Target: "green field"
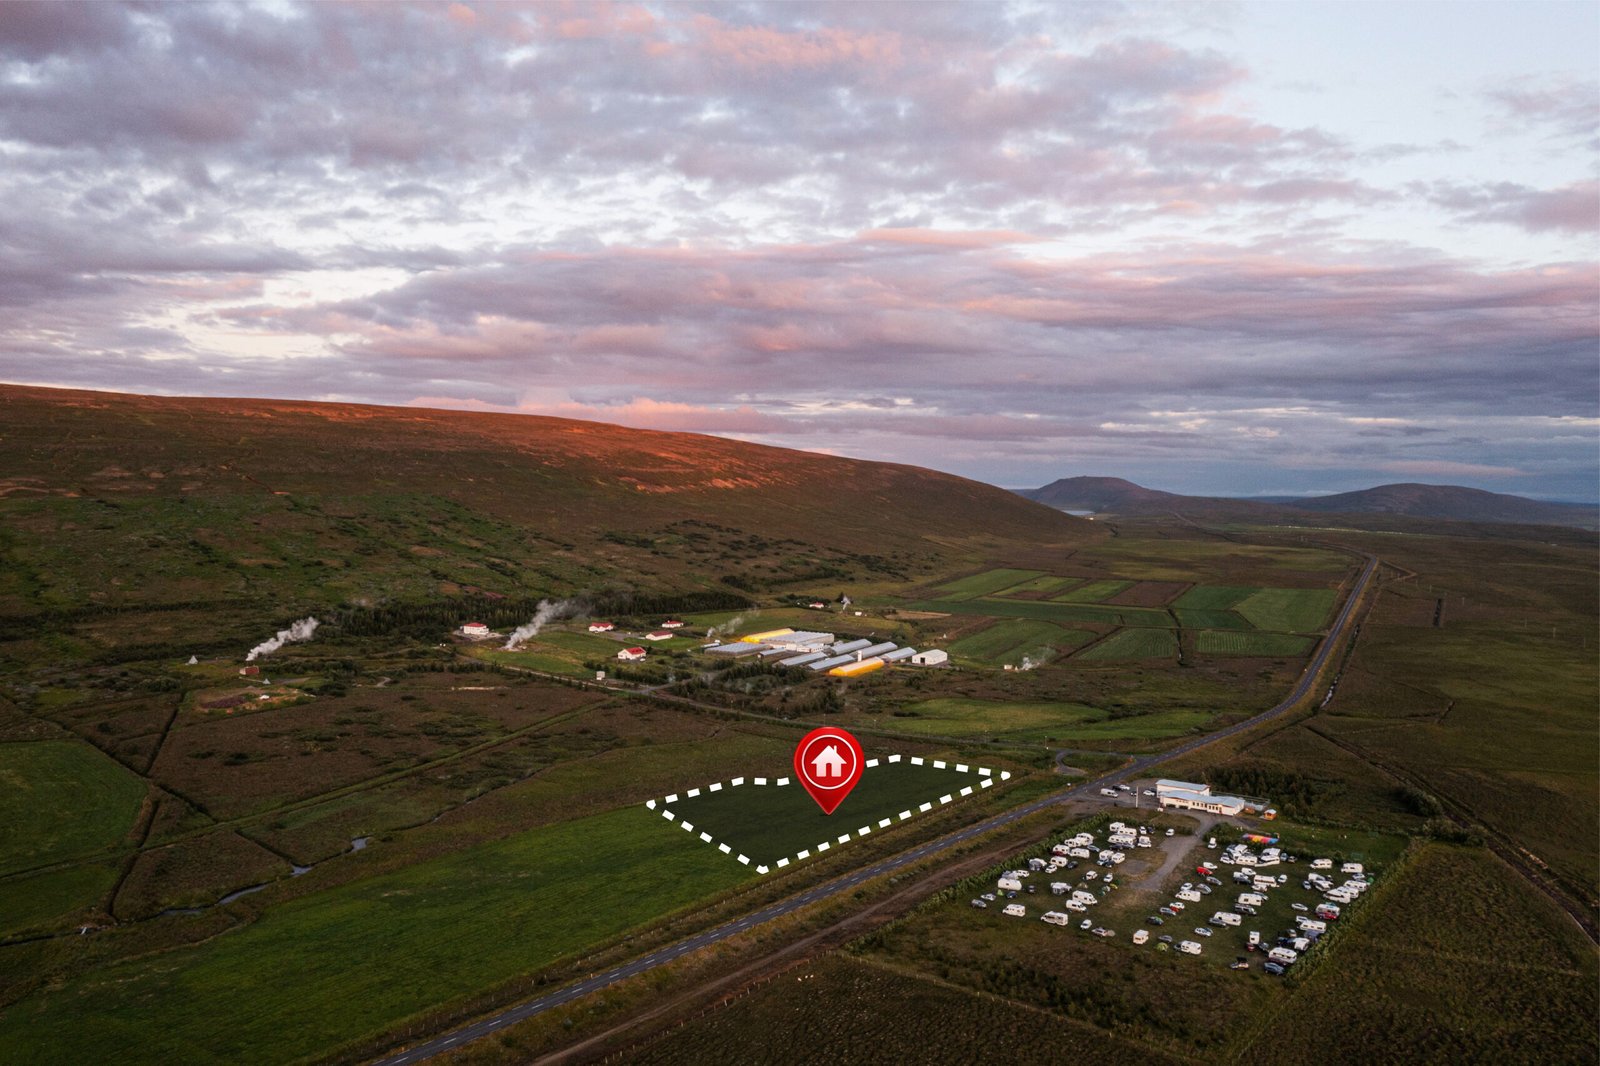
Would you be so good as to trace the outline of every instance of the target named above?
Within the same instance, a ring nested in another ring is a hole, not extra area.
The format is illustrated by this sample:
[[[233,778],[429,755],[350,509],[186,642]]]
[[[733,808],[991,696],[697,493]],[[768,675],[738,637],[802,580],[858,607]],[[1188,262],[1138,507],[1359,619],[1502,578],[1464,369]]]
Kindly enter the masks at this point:
[[[1314,644],[1313,638],[1282,633],[1223,631],[1206,630],[1197,634],[1197,647],[1202,654],[1223,654],[1268,657],[1290,656],[1297,657],[1309,654]]]
[[[865,768],[859,782],[831,817],[825,814],[795,781],[786,786],[745,784],[691,797],[685,796],[666,806],[683,821],[693,824],[695,833],[706,832],[758,864],[771,864],[782,858],[793,858],[801,849],[815,852],[818,843],[840,846],[836,838],[864,827],[877,831],[879,820],[891,817],[897,825],[899,812],[910,810],[915,815],[920,804],[931,801],[938,808],[940,797],[949,793],[959,800],[962,788],[980,789],[983,778],[975,772],[959,773],[952,768],[936,769],[929,763],[919,767],[906,760]],[[699,845],[725,862],[733,861],[703,842]]]
[[[1078,583],[1081,579],[1045,575],[1028,580],[1000,591],[998,595],[1009,597],[1022,593],[1033,593],[1046,594],[1055,592]]]
[[[985,629],[952,642],[948,650],[956,655],[989,663],[1020,663],[1024,656],[1031,656],[1037,661],[1056,647],[1076,647],[1092,639],[1092,634],[1079,630],[1066,630],[1051,622],[1023,619],[1008,619],[999,621]]]
[[[1101,580],[1089,582],[1067,592],[1052,597],[1054,602],[1069,603],[1098,603],[1132,587],[1133,582],[1124,580]]]
[[[1234,609],[1258,629],[1277,632],[1305,633],[1320,631],[1334,606],[1336,594],[1332,589],[1286,589],[1268,588],[1256,592],[1238,603]]]
[[[914,609],[978,616],[1028,618],[1059,622],[1081,622],[1111,625],[1131,625],[1172,628],[1174,624],[1167,612],[1161,609],[1083,604],[1064,604],[1047,601],[1031,601],[985,598],[971,601],[917,601],[906,605]]]
[[[248,927],[192,947],[106,966],[0,1013],[0,1062],[274,1063],[311,1057],[497,982],[538,969],[742,882],[755,874],[683,833],[662,831],[646,810],[632,807],[522,834],[273,907]]]
[[[1180,609],[1219,611],[1229,610],[1250,596],[1263,590],[1257,587],[1213,586],[1200,586],[1187,591],[1174,602],[1173,606]]]
[[[894,717],[891,727],[896,731],[931,736],[992,736],[1036,742],[1133,738],[1144,739],[1185,734],[1211,719],[1211,713],[1186,710],[1159,711],[1148,714],[1114,717],[1102,709],[1074,703],[1014,703],[961,698],[938,698],[909,705],[904,711],[916,717]]]
[[[68,858],[83,857],[111,850],[130,831],[146,793],[145,783],[90,745],[69,741],[0,744],[0,872],[22,870]]]
[[[1040,571],[1001,568],[966,577],[937,587],[941,597],[956,600],[964,600],[997,593],[1028,581],[1049,576]]]
[[[1080,660],[1101,661],[1136,659],[1176,658],[1178,653],[1178,641],[1175,633],[1168,629],[1123,629],[1097,644],[1079,653],[1076,658]]]
[[[1192,629],[1246,630],[1251,629],[1250,623],[1232,611],[1176,608],[1174,612],[1183,628]]]

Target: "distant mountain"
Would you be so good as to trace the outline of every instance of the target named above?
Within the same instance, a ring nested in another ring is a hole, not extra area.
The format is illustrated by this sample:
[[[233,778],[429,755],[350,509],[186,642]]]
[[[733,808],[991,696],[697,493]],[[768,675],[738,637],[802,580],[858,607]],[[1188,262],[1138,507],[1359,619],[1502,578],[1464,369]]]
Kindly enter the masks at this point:
[[[1377,513],[1478,522],[1503,522],[1578,526],[1592,528],[1597,524],[1596,508],[1577,504],[1553,503],[1466,487],[1407,483],[1399,483],[1339,494],[1298,499],[1286,505],[1302,510],[1329,513]]]
[[[1245,499],[1183,495],[1151,489],[1120,478],[1081,476],[1061,479],[1039,489],[1019,490],[1020,495],[1060,510],[1136,516],[1172,513],[1214,521],[1304,521],[1309,514],[1380,515],[1419,519],[1566,526],[1593,530],[1600,522],[1595,506],[1547,502],[1459,486],[1396,484],[1328,496]]]
[[[1080,476],[1057,480],[1039,489],[1017,490],[1020,495],[1063,511],[1131,515],[1150,515],[1176,513],[1216,520],[1242,520],[1271,518],[1279,510],[1271,505],[1242,500],[1184,495],[1146,488],[1125,479],[1110,477]]]

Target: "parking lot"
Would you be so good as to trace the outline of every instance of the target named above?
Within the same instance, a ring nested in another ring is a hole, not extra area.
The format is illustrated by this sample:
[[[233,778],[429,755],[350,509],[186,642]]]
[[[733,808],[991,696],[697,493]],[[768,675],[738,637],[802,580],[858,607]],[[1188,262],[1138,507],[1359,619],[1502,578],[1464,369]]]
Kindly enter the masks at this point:
[[[1294,966],[1359,903],[1374,875],[1362,862],[1329,854],[1296,854],[1281,847],[1271,829],[1208,816],[1177,816],[1134,807],[1127,792],[1125,807],[1104,830],[1084,830],[1051,843],[1049,853],[1018,864],[968,903],[1003,920],[1032,920],[1058,927],[1062,936],[1095,936],[1128,944],[1131,949],[1172,953],[1215,965],[1279,976]],[[1135,811],[1145,815],[1146,821],[1134,821]]]

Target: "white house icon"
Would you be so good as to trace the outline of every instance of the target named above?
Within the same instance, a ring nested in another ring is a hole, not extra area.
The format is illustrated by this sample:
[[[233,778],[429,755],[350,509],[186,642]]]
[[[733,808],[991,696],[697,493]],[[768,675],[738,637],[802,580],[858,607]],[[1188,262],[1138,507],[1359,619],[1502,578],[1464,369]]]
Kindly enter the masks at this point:
[[[834,745],[829,744],[821,753],[812,760],[812,764],[818,777],[838,777],[843,776],[844,759],[840,755]]]

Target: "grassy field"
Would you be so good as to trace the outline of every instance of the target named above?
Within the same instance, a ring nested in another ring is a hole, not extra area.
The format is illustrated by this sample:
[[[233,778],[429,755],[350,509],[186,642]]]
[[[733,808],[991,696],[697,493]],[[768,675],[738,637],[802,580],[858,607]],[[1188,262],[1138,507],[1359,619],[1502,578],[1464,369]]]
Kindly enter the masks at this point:
[[[1005,619],[978,632],[952,642],[947,650],[958,656],[991,664],[1008,663],[1018,664],[1028,654],[1037,662],[1055,648],[1077,646],[1092,639],[1092,635],[1080,630],[1067,630],[1050,622],[1022,619]]]
[[[629,1051],[626,1061],[654,1066],[702,1066],[707,1063],[760,1062],[782,1066],[821,1063],[857,1063],[869,1066],[900,1066],[905,1063],[953,1063],[1002,1062],[1019,1066],[1048,1066],[1074,1060],[1147,1063],[1156,1066],[1184,1062],[1084,1025],[996,998],[975,996],[932,975],[910,973],[846,956],[831,955],[804,969],[804,994],[797,996],[795,978],[789,974],[653,1043]]]
[[[1099,603],[1132,587],[1135,582],[1124,580],[1101,580],[1086,583],[1070,590],[1052,597],[1053,602],[1072,603]]]
[[[1116,717],[1103,709],[1072,703],[1012,703],[959,698],[939,698],[910,704],[902,712],[915,717],[897,716],[882,725],[900,732],[933,736],[988,736],[1027,741],[1066,743],[1075,740],[1101,740],[1125,738],[1147,738],[1183,735],[1214,717],[1208,712],[1173,710]]]
[[[22,870],[64,859],[86,857],[112,850],[131,829],[147,790],[145,783],[89,745],[68,741],[0,744],[0,872]]]
[[[665,806],[682,820],[693,824],[695,833],[706,832],[759,864],[771,864],[782,858],[793,858],[801,849],[815,852],[819,843],[841,846],[836,838],[865,827],[876,831],[880,819],[891,818],[899,825],[898,813],[909,809],[914,814],[924,801],[939,806],[940,797],[969,788],[977,790],[982,779],[976,772],[958,773],[952,768],[936,769],[930,764],[918,766],[906,760],[865,768],[859,782],[833,814],[826,816],[798,783],[757,785],[750,783],[681,799]],[[663,832],[676,829],[661,819]],[[707,851],[714,851],[710,844],[701,844]],[[785,766],[784,777],[793,773]],[[719,854],[724,862],[734,861]]]
[[[1330,615],[1337,595],[1332,589],[1289,589],[1267,588],[1259,590],[1238,603],[1234,609],[1258,629],[1279,632],[1307,633],[1321,630]]]
[[[1050,576],[1039,571],[1001,568],[972,575],[937,587],[941,597],[953,600],[964,600],[998,593],[1021,584]]]
[[[1574,1064],[1595,1062],[1596,1042],[1592,1021],[1600,1010],[1594,949],[1549,902],[1527,890],[1512,872],[1482,850],[1426,847],[1395,881],[1368,893],[1367,914],[1341,938],[1336,955],[1299,981],[1275,1017],[1282,1022],[1241,1048],[1234,1061],[1258,1064],[1301,1062],[1531,1061]],[[1314,1031],[1293,1019],[1318,1018]]]
[[[1178,641],[1174,632],[1166,629],[1123,629],[1077,655],[1078,660],[1101,661],[1162,658],[1176,658],[1178,653]]]
[[[1251,629],[1250,623],[1234,612],[1225,610],[1175,608],[1174,612],[1183,628],[1193,629],[1246,630]]]
[[[1174,623],[1166,612],[1158,609],[1087,604],[1065,604],[1041,601],[1007,600],[985,598],[971,601],[917,601],[907,605],[915,609],[981,616],[1027,618],[1065,623],[1082,622],[1112,625],[1135,625],[1153,627],[1172,627]]]
[[[1227,611],[1252,595],[1263,590],[1257,587],[1243,586],[1201,586],[1190,589],[1173,602],[1174,607],[1180,609],[1211,611]]]
[[[8,1007],[0,1016],[0,1059],[12,1062],[280,1062],[311,1056],[506,978],[533,971],[755,875],[683,833],[662,832],[648,812],[632,807],[527,833],[274,907],[245,929],[190,948],[106,967]]]
[[[1042,575],[1003,589],[997,594],[1008,597],[1026,594],[1039,598],[1046,598],[1063,589],[1078,583],[1082,579],[1061,577],[1052,575]]]
[[[31,931],[51,929],[80,920],[91,918],[116,880],[117,870],[113,863],[86,863],[19,877],[0,883],[0,936],[10,936]]]
[[[1314,644],[1313,638],[1281,633],[1204,630],[1197,635],[1197,649],[1204,654],[1223,654],[1268,657],[1302,657],[1309,654]]]

